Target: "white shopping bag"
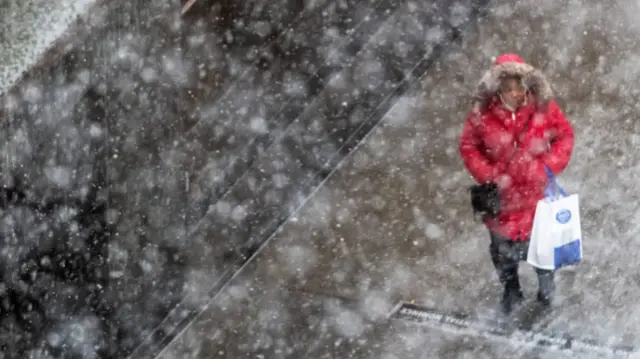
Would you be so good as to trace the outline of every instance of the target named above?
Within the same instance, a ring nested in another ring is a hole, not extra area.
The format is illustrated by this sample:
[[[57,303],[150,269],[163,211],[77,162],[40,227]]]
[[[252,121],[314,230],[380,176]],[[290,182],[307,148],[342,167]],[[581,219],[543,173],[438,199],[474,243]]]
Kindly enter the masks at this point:
[[[527,258],[527,262],[536,267],[543,269],[553,270],[580,262],[582,258],[582,238],[579,208],[579,198],[577,194],[567,195],[557,183],[555,178],[549,170],[550,184],[547,189],[546,197],[538,202],[536,209]]]

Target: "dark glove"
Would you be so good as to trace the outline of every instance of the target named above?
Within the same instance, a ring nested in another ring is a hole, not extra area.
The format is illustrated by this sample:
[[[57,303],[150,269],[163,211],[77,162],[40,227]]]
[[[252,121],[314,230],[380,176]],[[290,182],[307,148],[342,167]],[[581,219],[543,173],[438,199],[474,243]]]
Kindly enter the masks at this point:
[[[471,196],[471,204],[475,214],[487,215],[493,218],[497,217],[500,211],[500,203],[497,183],[485,183],[478,185],[474,185],[469,188]]]

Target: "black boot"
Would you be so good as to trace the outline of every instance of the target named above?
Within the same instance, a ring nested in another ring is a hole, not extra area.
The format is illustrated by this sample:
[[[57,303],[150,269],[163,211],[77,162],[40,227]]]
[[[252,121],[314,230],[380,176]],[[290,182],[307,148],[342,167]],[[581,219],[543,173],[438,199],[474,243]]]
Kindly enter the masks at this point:
[[[511,313],[514,308],[522,301],[524,297],[518,282],[516,281],[510,281],[505,287],[501,303],[503,312],[507,314]]]
[[[544,306],[550,306],[552,302],[554,293],[555,291],[554,272],[550,270],[545,270],[536,268],[536,273],[538,277],[539,287],[537,298],[538,302]]]
[[[546,294],[541,293],[543,292],[538,292],[537,297],[538,302],[543,305],[543,306],[548,307],[551,305],[552,297],[552,295]]]
[[[518,265],[521,258],[522,251],[520,247],[522,246],[524,242],[516,242],[491,234],[490,254],[492,261],[497,272],[500,283],[504,285],[504,294],[501,302],[502,308],[505,313],[510,313],[519,302],[523,300],[523,294],[520,287],[518,272]]]

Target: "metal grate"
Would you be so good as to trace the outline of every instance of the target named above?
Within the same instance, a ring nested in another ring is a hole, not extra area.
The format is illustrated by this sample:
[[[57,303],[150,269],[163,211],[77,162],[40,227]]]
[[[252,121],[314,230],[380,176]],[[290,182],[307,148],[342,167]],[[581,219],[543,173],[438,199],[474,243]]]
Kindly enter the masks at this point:
[[[469,335],[483,337],[494,340],[503,340],[511,343],[573,353],[578,357],[582,354],[597,354],[603,356],[627,356],[636,352],[636,347],[624,345],[607,345],[594,339],[580,338],[567,333],[546,333],[542,330],[525,330],[506,325],[495,319],[482,319],[466,313],[445,313],[435,308],[429,308],[410,303],[400,302],[390,314],[390,320],[397,320],[419,324],[440,330],[447,330]]]

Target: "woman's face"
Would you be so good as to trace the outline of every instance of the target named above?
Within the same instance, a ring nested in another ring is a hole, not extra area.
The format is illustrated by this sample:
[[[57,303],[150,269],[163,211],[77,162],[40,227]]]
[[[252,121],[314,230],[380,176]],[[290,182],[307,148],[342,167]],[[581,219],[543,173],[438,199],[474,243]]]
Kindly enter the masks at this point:
[[[500,90],[500,94],[504,102],[510,107],[514,109],[518,108],[524,104],[526,99],[526,89],[519,79],[513,78],[505,78],[501,83]]]

